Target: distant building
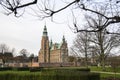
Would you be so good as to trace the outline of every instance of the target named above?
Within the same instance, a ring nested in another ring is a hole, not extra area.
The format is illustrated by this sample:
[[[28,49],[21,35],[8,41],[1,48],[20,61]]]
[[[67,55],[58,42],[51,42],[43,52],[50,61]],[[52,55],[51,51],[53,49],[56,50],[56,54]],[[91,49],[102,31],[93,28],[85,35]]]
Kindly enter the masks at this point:
[[[12,62],[13,60],[13,54],[10,52],[3,52],[5,53],[0,53],[0,59],[1,59],[5,62]]]
[[[63,37],[62,42],[60,43],[53,43],[52,40],[50,42],[49,39],[46,26],[44,26],[44,29],[41,42],[41,48],[39,52],[38,61],[40,63],[52,63],[63,62],[67,62],[68,54],[68,50],[67,43],[64,36]]]
[[[0,66],[8,66],[6,65],[13,62],[13,56],[12,52],[0,52]]]

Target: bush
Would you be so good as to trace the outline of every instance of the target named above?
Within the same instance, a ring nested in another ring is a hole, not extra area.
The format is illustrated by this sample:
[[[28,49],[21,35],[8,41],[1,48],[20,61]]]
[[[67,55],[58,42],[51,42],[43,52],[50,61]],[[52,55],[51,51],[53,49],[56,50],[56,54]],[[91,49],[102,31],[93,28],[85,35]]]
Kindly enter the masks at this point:
[[[2,73],[1,71],[0,76],[0,80],[40,80],[39,77],[40,75],[36,73],[36,74],[31,73],[27,72],[23,72],[22,70],[22,72],[10,71],[8,72],[4,72]]]
[[[1,66],[0,71],[29,71],[29,68],[27,67],[13,67],[15,68],[9,67],[2,67]]]
[[[11,70],[15,71],[29,71],[29,67],[16,67]]]
[[[12,70],[12,67],[2,67],[1,66],[0,71],[5,71]]]
[[[44,71],[54,71],[58,70],[67,71],[75,71],[86,72],[90,72],[90,69],[88,68],[45,68],[41,70]]]
[[[30,68],[30,72],[35,72],[42,71],[43,67],[32,67],[34,68]]]
[[[90,72],[90,68],[81,68],[77,69],[74,70],[78,71],[87,72]]]

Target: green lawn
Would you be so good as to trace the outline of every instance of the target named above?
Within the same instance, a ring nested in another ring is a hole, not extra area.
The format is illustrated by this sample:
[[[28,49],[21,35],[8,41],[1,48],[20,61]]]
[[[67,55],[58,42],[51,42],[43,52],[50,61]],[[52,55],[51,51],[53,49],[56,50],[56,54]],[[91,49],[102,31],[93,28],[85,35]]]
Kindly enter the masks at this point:
[[[114,74],[106,74],[106,73],[100,73],[100,78],[101,78],[101,80],[103,80],[104,78],[108,78],[108,77],[114,77]],[[102,68],[101,67],[91,66],[91,67],[89,67],[91,71],[98,71],[99,72],[100,71],[101,72],[102,71]],[[61,67],[62,69],[81,69],[81,68],[85,68],[85,67]],[[113,73],[113,68],[110,67],[106,67],[106,71],[105,72],[112,72]],[[117,70],[117,73],[120,73],[120,67],[115,70]],[[120,78],[120,75],[118,74],[116,75],[117,78]],[[104,72],[104,71],[103,71]]]
[[[83,71],[82,74],[76,71],[80,71],[82,68],[84,71],[84,67],[61,67],[59,68],[45,68],[45,70],[41,73],[40,71],[36,72],[24,71],[0,71],[0,80],[24,80],[22,79],[27,80],[57,80],[55,79],[49,79],[52,78],[52,77],[57,75],[57,77],[62,77],[60,76],[65,77],[60,80],[71,80],[70,77],[72,78],[76,78],[77,76],[78,78],[75,80],[79,80],[77,79],[80,78],[78,76],[82,75],[83,76],[87,76],[90,74],[86,74],[89,73],[89,70],[86,71],[88,72],[84,74],[86,75],[83,75]],[[101,80],[104,80],[104,78],[113,77],[114,77],[114,74],[104,73],[100,73],[100,76]],[[104,72],[101,67],[97,67],[93,66],[95,67],[91,66],[93,67],[88,67],[92,70],[90,71],[98,71],[97,73],[99,73],[99,71],[102,72]],[[106,72],[111,72],[109,73],[113,72],[113,69],[109,67],[106,67]],[[120,68],[117,68],[117,73],[120,73]],[[120,74],[116,74],[116,77],[119,78],[120,78]],[[55,72],[57,71],[52,71],[55,69],[59,69],[57,73]],[[71,70],[69,71],[67,71],[66,73],[65,69]],[[41,79],[41,74],[42,76],[43,79]],[[89,79],[85,79],[83,80],[87,80]],[[70,71],[73,70],[72,72]]]
[[[24,71],[0,71],[0,80],[100,80],[99,74],[94,73],[90,73],[88,70],[87,72],[84,68],[82,71],[81,67],[80,69],[76,68],[78,69],[73,68],[75,69],[70,68],[69,70],[69,68],[65,69],[66,68],[58,69],[51,68],[49,69],[48,67],[47,69],[36,72]],[[85,71],[83,71],[84,69]]]
[[[100,76],[102,78],[113,77],[114,77],[114,74],[109,74],[101,73]],[[119,78],[120,78],[120,75],[116,74],[116,77]]]
[[[114,74],[113,74],[100,73],[100,75],[101,79],[109,77],[114,77]],[[89,66],[90,70],[93,71],[98,71],[99,72],[100,70],[101,73],[102,70],[102,68],[100,67],[93,66]],[[79,69],[84,68],[86,67],[60,67],[63,69]],[[114,69],[110,67],[106,67],[106,71],[102,71],[104,72],[112,72],[113,73],[113,71]],[[119,66],[116,70],[117,73],[120,73],[120,68]],[[116,77],[119,78],[120,78],[120,74],[117,74]]]
[[[114,69],[111,67],[106,67],[105,72],[114,72],[115,69],[117,73],[120,73],[120,67],[118,67]],[[91,71],[102,71],[102,67],[92,66],[93,67],[89,67]]]
[[[111,72],[109,73],[100,73],[100,76],[101,80],[105,80],[103,79],[110,77],[114,77],[115,76],[114,73],[114,69],[110,67],[106,67],[106,69],[107,70],[103,71],[101,67],[91,66],[93,67],[89,67],[91,71],[98,71],[98,74],[100,72]],[[119,67],[115,69],[117,73],[120,73],[120,67]],[[120,78],[120,74],[116,74],[116,78]],[[114,74],[109,74],[112,73]]]

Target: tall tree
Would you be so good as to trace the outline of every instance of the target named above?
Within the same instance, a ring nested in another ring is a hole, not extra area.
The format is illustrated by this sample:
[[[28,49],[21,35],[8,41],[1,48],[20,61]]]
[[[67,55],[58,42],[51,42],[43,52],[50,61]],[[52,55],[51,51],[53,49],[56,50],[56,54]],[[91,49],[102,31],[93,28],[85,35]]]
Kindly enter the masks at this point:
[[[102,30],[96,32],[92,32],[90,33],[91,37],[88,39],[92,42],[91,43],[94,47],[95,49],[96,47],[96,52],[99,58],[99,61],[103,68],[104,70],[105,68],[105,62],[107,58],[109,55],[110,54],[111,54],[113,49],[118,48],[120,45],[120,40],[119,42],[120,38],[120,35],[116,34],[109,34],[108,30],[110,30],[111,26],[110,26],[106,28],[105,26],[105,18],[103,16],[99,15],[95,17],[94,18],[89,16],[88,18],[87,16],[87,20],[89,28],[89,29],[96,30],[98,28]],[[115,27],[118,28],[114,32],[118,33],[119,32],[119,27]],[[105,11],[107,11],[103,9],[103,11],[101,10],[99,10],[106,14]],[[101,27],[105,27],[104,29],[101,29]]]
[[[77,51],[78,54],[81,54],[81,57],[85,57],[85,66],[88,67],[88,57],[90,44],[89,39],[90,37],[88,33],[87,32],[84,32],[77,34],[77,36],[73,44],[73,49]]]

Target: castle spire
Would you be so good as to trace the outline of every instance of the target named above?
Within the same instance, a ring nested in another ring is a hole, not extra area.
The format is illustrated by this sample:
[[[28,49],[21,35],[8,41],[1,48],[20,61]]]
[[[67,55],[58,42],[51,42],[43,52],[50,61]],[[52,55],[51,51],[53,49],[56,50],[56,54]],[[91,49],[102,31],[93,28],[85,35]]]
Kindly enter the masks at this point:
[[[50,48],[52,48],[53,43],[51,38],[50,44]]]
[[[63,44],[65,42],[65,38],[63,34],[63,40],[62,38]]]
[[[47,36],[47,29],[45,24],[43,32],[43,36]]]

